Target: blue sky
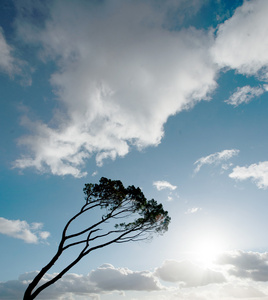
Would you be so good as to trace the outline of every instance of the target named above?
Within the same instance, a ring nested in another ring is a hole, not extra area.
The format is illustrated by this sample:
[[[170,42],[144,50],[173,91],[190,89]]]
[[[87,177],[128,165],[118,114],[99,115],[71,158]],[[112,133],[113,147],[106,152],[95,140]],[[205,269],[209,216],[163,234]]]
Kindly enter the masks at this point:
[[[0,119],[1,129],[0,160],[0,250],[0,299],[20,299],[28,283],[55,253],[62,229],[66,222],[84,204],[83,187],[85,183],[96,182],[103,176],[141,187],[147,198],[155,198],[168,210],[172,220],[167,233],[150,241],[110,246],[88,256],[58,283],[40,295],[40,299],[105,299],[188,300],[221,299],[230,300],[241,299],[268,300],[268,264],[267,215],[268,159],[267,155],[268,71],[268,2],[264,0],[238,1],[209,0],[87,1],[60,1],[2,0],[0,6]],[[47,274],[47,278],[58,272],[72,256],[72,251]]]

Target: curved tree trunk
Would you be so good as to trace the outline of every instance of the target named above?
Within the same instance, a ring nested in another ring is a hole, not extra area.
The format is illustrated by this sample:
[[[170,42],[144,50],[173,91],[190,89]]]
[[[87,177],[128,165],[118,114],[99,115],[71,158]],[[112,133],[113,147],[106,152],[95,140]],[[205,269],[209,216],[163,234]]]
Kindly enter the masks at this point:
[[[51,268],[61,255],[62,251],[63,250],[59,249],[55,256],[52,259],[45,267],[41,269],[41,270],[29,285],[26,290],[24,294],[23,300],[30,300],[34,299],[37,295],[33,296],[33,291],[36,287],[42,278],[50,268]]]

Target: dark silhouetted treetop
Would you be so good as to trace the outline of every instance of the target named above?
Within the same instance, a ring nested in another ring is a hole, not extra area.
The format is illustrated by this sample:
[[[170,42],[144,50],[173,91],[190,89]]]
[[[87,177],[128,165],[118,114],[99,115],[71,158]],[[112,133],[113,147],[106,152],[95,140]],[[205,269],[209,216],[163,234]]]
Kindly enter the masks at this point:
[[[24,300],[34,299],[40,292],[58,280],[86,255],[93,251],[114,243],[123,243],[132,241],[145,240],[152,238],[153,234],[163,234],[168,228],[170,222],[170,218],[167,211],[164,210],[162,204],[158,204],[154,199],[147,200],[140,188],[132,186],[124,187],[121,181],[117,180],[113,180],[102,177],[98,184],[86,183],[83,190],[85,194],[85,202],[80,211],[76,214],[68,221],[63,230],[61,240],[56,254],[47,265],[43,268],[29,285],[24,296]],[[55,263],[59,259],[63,252],[72,247],[77,249],[78,253],[75,259],[69,264],[52,279],[39,286],[38,285],[45,274]],[[73,231],[71,227],[77,228],[76,223],[83,224],[84,228]],[[86,223],[84,218],[86,215]]]

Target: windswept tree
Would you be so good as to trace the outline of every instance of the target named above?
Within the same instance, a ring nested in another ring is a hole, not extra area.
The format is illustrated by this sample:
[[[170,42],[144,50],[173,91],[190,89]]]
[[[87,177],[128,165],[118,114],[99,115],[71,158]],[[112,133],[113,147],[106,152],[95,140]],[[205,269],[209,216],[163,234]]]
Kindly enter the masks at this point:
[[[93,251],[114,243],[124,243],[134,241],[146,240],[152,237],[153,233],[162,234],[168,229],[170,218],[167,211],[164,210],[162,204],[158,204],[154,199],[147,200],[141,190],[133,186],[124,187],[121,181],[117,180],[112,180],[102,177],[98,184],[86,184],[84,188],[85,198],[85,202],[80,211],[76,214],[68,221],[63,230],[61,240],[56,253],[49,263],[45,266],[41,270],[29,285],[24,294],[24,300],[28,300],[35,299],[39,293],[57,281],[84,257]],[[70,263],[49,281],[42,280],[44,276],[52,267],[65,251],[71,248],[78,248],[78,254],[72,262]],[[98,220],[88,224],[83,228],[75,232],[71,231],[71,225],[85,215],[96,217],[96,214],[100,216]],[[102,209],[105,213],[99,213]]]

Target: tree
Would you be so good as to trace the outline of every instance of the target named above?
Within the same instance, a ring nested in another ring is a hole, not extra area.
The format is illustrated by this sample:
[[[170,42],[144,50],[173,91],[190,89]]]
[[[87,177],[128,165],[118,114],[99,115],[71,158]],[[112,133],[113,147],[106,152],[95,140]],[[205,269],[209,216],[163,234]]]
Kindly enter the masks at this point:
[[[170,222],[170,218],[167,211],[164,210],[162,204],[158,204],[154,199],[147,200],[141,190],[133,186],[124,187],[121,181],[117,180],[113,180],[102,177],[98,184],[85,184],[84,191],[85,195],[85,202],[80,211],[76,214],[68,221],[63,230],[61,240],[56,253],[49,263],[45,266],[41,270],[29,285],[24,294],[24,300],[30,300],[35,299],[38,294],[46,288],[53,284],[58,280],[84,257],[91,252],[114,243],[124,243],[132,241],[146,240],[152,237],[153,233],[163,234],[168,228]],[[39,283],[44,276],[51,268],[64,252],[71,247],[75,247],[79,249],[77,257],[70,263],[52,279],[42,284]],[[91,224],[87,224],[85,228],[74,233],[69,233],[71,223],[90,213],[94,213],[94,216],[99,213],[100,217],[98,221]],[[100,209],[104,210],[105,214],[100,214]]]

